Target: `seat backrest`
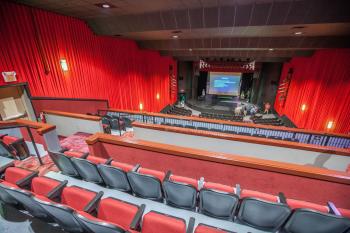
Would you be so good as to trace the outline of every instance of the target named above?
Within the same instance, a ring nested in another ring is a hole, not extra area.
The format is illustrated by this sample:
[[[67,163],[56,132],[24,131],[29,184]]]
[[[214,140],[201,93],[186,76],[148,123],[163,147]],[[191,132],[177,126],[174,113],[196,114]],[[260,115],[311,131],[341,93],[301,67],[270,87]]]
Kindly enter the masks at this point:
[[[163,187],[166,200],[166,204],[179,208],[191,210],[195,210],[196,206],[197,198],[197,192],[196,188],[191,185],[168,180],[168,181],[163,182]]]
[[[17,202],[22,204],[25,208],[28,211],[35,217],[45,220],[51,220],[51,219],[48,213],[40,204],[33,200],[33,196],[30,192],[23,190],[11,187],[6,190],[12,197],[14,197],[17,201]]]
[[[71,160],[77,170],[79,174],[83,179],[84,180],[89,182],[98,183],[98,184],[103,183],[103,180],[99,173],[97,168],[95,164],[90,161],[86,159],[76,158],[71,158]]]
[[[199,212],[209,216],[221,219],[231,220],[232,221],[239,199],[235,194],[215,191],[213,190],[203,189],[200,191],[199,200],[200,198]]]
[[[75,213],[75,215],[77,219],[81,224],[82,225],[90,231],[88,232],[99,233],[125,233],[126,231],[120,227],[116,225],[105,222],[100,220],[100,219],[93,217],[90,215],[84,212],[79,212],[79,214]]]
[[[69,187],[65,187],[62,192],[61,197],[61,203],[69,206],[77,210],[82,211],[83,211],[86,206],[96,197],[97,193],[96,193],[92,191],[75,186],[71,186]]]
[[[132,171],[127,173],[127,176],[131,187],[134,194],[137,196],[147,199],[149,199],[157,201],[162,201],[163,199],[163,195],[162,190],[161,183],[159,179],[153,176],[141,174],[140,174],[136,172]]]
[[[109,197],[101,200],[98,209],[98,218],[118,225],[124,228],[125,229],[129,229],[131,223],[135,216],[138,211],[139,207],[136,205],[124,202],[120,200]]]
[[[179,218],[174,217],[152,211],[146,214],[143,218],[143,220],[141,232],[144,233],[166,232],[167,233],[186,233],[186,224],[184,220]]]
[[[233,233],[233,232],[221,229],[211,226],[203,224],[199,224],[196,228],[194,233]]]
[[[10,186],[7,185],[12,183],[9,183],[5,184],[5,182],[0,182],[0,200],[7,204],[12,205],[17,205],[18,203],[18,201],[11,195],[7,192],[7,191]]]
[[[111,166],[102,164],[98,164],[97,167],[100,174],[103,179],[104,182],[108,188],[111,188],[126,192],[130,192],[131,188],[129,182],[127,178],[126,172],[121,169]]]
[[[57,167],[61,170],[62,174],[74,177],[79,177],[79,174],[76,168],[74,167],[70,158],[64,154],[59,152],[53,152],[49,151],[49,155]]]
[[[296,209],[290,218],[285,225],[283,230],[287,233],[343,233],[349,231],[350,225],[350,220],[342,217],[330,214],[322,213],[306,209]]]
[[[34,177],[31,184],[31,191],[38,195],[47,196],[47,194],[59,185],[61,184],[61,182],[47,177]]]
[[[276,203],[264,201],[258,199],[252,198],[245,198],[241,203],[237,217],[238,221],[242,223],[261,230],[268,231],[272,231],[274,232],[278,230],[287,219],[291,212],[290,208],[286,205],[281,203]]]
[[[330,212],[329,211],[329,209],[327,206],[323,205],[321,205],[313,203],[300,200],[297,200],[288,198],[287,201],[286,199],[288,205],[293,209],[305,208],[310,209],[321,212],[326,213]]]
[[[41,199],[34,198],[50,215],[60,226],[62,228],[68,232],[79,233],[83,233],[84,229],[74,214],[74,210],[68,206],[50,202],[39,200]]]
[[[10,167],[6,169],[5,174],[5,181],[9,182],[10,183],[15,184],[19,181],[33,174],[33,172],[28,170],[16,167]]]
[[[244,188],[241,192],[240,197],[242,198],[249,197],[261,199],[267,201],[274,202],[278,202],[278,200],[277,196],[270,194],[257,191],[245,189]]]

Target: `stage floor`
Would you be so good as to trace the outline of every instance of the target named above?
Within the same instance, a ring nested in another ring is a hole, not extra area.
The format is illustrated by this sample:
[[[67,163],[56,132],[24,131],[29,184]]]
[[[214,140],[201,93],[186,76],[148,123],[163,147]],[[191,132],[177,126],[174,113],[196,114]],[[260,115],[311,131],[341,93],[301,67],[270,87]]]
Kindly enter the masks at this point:
[[[189,100],[186,102],[187,106],[197,111],[202,112],[212,113],[221,114],[227,114],[232,115],[234,111],[235,108],[240,105],[251,105],[251,103],[246,102],[248,101],[241,100],[237,97],[232,99],[227,99],[207,100],[200,101],[196,100]]]

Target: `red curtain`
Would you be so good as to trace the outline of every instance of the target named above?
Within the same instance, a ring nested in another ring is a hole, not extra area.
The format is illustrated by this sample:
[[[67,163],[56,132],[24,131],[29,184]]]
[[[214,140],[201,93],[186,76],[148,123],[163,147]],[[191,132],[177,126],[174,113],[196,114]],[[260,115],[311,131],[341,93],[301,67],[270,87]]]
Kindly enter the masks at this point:
[[[293,72],[289,89],[285,105],[281,106],[278,98],[276,97],[275,108],[278,113],[287,115],[298,127],[308,129],[323,131],[329,131],[348,134],[350,131],[350,49],[332,49],[330,50],[318,50],[311,58],[293,58],[289,63],[285,63],[281,75],[281,83],[286,77],[289,69],[293,67]],[[327,129],[327,123],[332,120],[334,123],[333,129]],[[305,104],[306,110],[302,111],[301,106]]]
[[[176,62],[171,57],[161,57],[158,52],[138,50],[136,43],[130,40],[117,39],[110,37],[94,35],[85,23],[80,20],[29,7],[0,0],[0,71],[16,71],[19,82],[28,82],[33,96],[69,97],[74,98],[93,98],[108,99],[111,107],[117,108],[138,110],[141,102],[145,111],[158,111],[168,104],[173,103],[177,99],[170,99],[169,66],[172,65],[176,69]],[[60,59],[65,58],[69,68],[68,72],[63,72],[60,65]],[[5,84],[1,77],[0,86]],[[50,69],[49,73],[45,74],[45,69]],[[158,92],[160,99],[156,98]]]

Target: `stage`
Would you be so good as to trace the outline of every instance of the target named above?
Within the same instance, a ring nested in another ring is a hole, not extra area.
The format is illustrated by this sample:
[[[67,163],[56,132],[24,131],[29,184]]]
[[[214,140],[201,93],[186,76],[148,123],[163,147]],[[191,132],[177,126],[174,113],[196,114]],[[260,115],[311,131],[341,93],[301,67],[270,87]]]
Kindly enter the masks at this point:
[[[242,100],[241,101],[239,97],[234,97],[214,98],[207,97],[202,100],[195,100],[193,99],[186,101],[186,105],[192,109],[196,110],[196,111],[209,113],[222,114],[226,114],[233,115],[234,113],[234,109],[239,106],[244,106],[253,105],[246,100]]]

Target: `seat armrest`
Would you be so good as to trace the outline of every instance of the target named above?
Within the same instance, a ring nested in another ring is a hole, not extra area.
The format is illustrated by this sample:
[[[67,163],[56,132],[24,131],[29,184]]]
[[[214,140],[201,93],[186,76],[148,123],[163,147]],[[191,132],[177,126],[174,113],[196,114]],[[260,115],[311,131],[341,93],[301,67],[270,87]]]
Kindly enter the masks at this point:
[[[66,180],[63,181],[57,186],[46,195],[48,197],[46,198],[53,199],[60,195],[64,187],[67,185],[68,181]]]
[[[170,177],[172,174],[173,173],[169,170],[170,171],[167,171],[165,176],[163,180],[163,182],[168,181],[169,181]]]
[[[242,192],[240,185],[241,184],[236,184],[235,189],[236,187],[236,191],[235,193],[239,198],[241,195],[241,190]]]
[[[85,206],[84,211],[88,213],[92,213],[97,207],[97,205],[102,197],[104,193],[105,192],[101,191],[95,196],[95,198],[93,199]]]
[[[63,149],[59,150],[60,153],[65,153],[63,152],[70,150],[67,148],[61,148]]]
[[[130,171],[134,172],[137,172],[141,165],[140,164],[136,164],[135,167]]]
[[[328,203],[327,201],[327,205],[329,209],[329,213],[339,216],[342,216],[338,209],[337,208],[334,203],[329,201]]]
[[[85,159],[89,156],[89,152],[84,152],[86,153],[83,153],[82,157],[80,158]]]
[[[190,217],[186,232],[187,233],[192,233],[194,229],[195,219],[194,217]]]
[[[105,164],[108,165],[110,165],[113,160],[112,158],[109,158],[106,162]]]
[[[8,134],[2,134],[0,135],[0,139],[1,139],[6,136],[8,136]]]
[[[33,172],[29,175],[16,182],[16,185],[22,188],[30,184],[32,179],[37,176],[38,176],[39,172],[37,171],[35,172]]]
[[[146,206],[145,204],[142,204],[139,208],[132,221],[130,225],[130,229],[135,230],[139,229],[141,220]]]
[[[287,200],[285,194],[283,192],[279,192],[278,196],[279,200],[280,203],[287,204]]]

